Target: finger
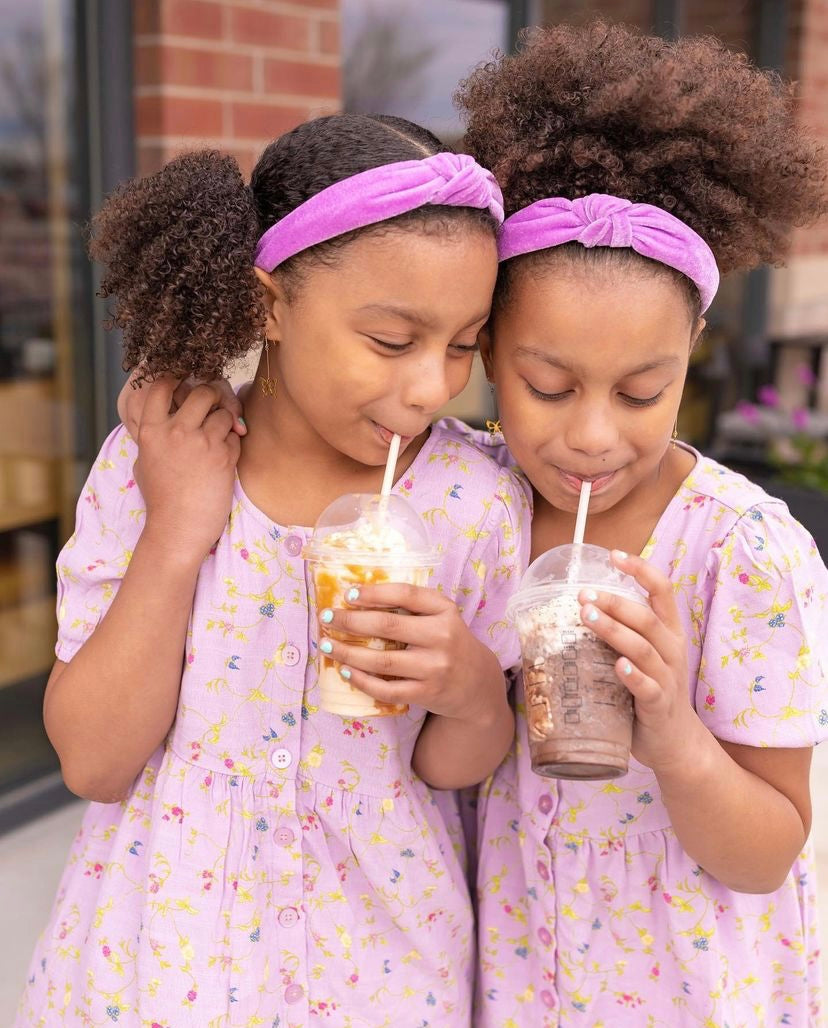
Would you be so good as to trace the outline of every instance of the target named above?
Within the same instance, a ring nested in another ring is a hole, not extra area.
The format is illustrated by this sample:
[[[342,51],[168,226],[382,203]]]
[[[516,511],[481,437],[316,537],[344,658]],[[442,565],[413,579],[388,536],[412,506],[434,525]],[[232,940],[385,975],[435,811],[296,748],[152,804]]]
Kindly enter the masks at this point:
[[[422,615],[432,615],[442,613],[454,605],[453,601],[432,588],[394,581],[385,583],[355,586],[346,592],[346,599],[349,605],[365,608],[402,608],[412,613]],[[392,578],[395,572],[391,568],[388,573]]]
[[[157,424],[165,422],[169,416],[174,394],[180,380],[167,376],[163,376],[142,387],[142,393],[146,390],[146,397],[143,407],[139,412],[138,424]]]
[[[616,674],[619,679],[632,695],[636,704],[636,716],[645,712],[645,708],[651,708],[663,698],[663,691],[659,683],[649,676],[644,674],[635,664],[625,657],[620,657],[616,663],[615,668]]]
[[[673,630],[681,629],[681,623],[675,599],[675,595],[671,581],[654,565],[638,556],[631,556],[619,550],[612,550],[612,561],[621,570],[633,576],[649,595],[653,609],[658,617]]]
[[[233,415],[226,409],[219,408],[208,414],[204,422],[204,431],[210,438],[219,441],[226,439],[233,431],[235,420]]]
[[[342,666],[339,672],[343,679],[379,702],[396,706],[417,702],[422,683],[403,679],[399,680],[387,681],[350,666]]]
[[[320,652],[336,662],[377,677],[421,679],[422,675],[423,662],[416,653],[403,649],[377,649],[364,645],[356,645],[337,639],[326,637],[319,642]]]
[[[620,595],[587,588],[579,592],[579,599],[583,605],[582,616],[583,622],[593,628],[590,619],[590,610],[595,609],[644,637],[659,653],[663,658],[668,659],[673,656],[679,636],[668,627],[658,616],[649,603],[636,601]]]
[[[420,617],[394,610],[353,610],[324,608],[319,613],[319,620],[323,631],[335,632],[362,639],[369,638],[383,639],[408,645],[418,645],[422,647],[435,646],[442,640],[429,630],[430,626]]]
[[[582,620],[597,637],[603,640],[621,656],[625,657],[646,674],[657,679],[662,677],[665,671],[667,661],[649,639],[599,610],[595,604],[589,603],[582,608]]]
[[[220,392],[214,385],[206,383],[198,383],[188,394],[174,416],[177,421],[186,427],[195,428],[200,426],[214,408],[219,408]]]

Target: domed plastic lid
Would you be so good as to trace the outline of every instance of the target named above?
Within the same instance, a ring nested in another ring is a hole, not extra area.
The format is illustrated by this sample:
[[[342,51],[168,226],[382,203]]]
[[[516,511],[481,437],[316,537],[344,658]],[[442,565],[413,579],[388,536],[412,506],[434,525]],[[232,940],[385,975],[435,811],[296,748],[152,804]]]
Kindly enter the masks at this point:
[[[507,605],[507,615],[513,619],[525,611],[547,602],[563,592],[574,594],[586,587],[595,587],[602,591],[627,595],[636,600],[646,602],[635,579],[621,571],[612,564],[609,550],[592,544],[567,544],[550,549],[535,559],[522,577],[518,590],[510,599]]]
[[[338,498],[321,513],[311,538],[302,555],[309,559],[331,563],[362,563],[385,566],[398,564],[429,567],[439,563],[440,558],[431,544],[425,523],[414,507],[399,495],[362,494],[349,493]]]

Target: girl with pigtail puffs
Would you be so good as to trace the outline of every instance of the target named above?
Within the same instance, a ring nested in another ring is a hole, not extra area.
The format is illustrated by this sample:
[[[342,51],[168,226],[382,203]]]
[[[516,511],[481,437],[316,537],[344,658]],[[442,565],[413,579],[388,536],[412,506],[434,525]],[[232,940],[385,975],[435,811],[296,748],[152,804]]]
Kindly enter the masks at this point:
[[[781,262],[788,230],[827,212],[825,156],[797,126],[790,87],[709,37],[669,42],[598,21],[581,28],[558,27],[529,34],[516,54],[480,66],[456,96],[468,123],[467,149],[497,174],[508,215],[499,235],[500,268],[491,320],[481,342],[486,369],[496,388],[504,439],[486,449],[525,475],[533,492],[532,556],[572,540],[581,483],[593,483],[585,540],[614,550],[614,562],[649,594],[649,607],[588,589],[580,594],[582,622],[619,652],[615,672],[634,697],[635,717],[630,771],[614,781],[583,782],[540,778],[530,769],[523,687],[517,673],[517,742],[479,798],[479,966],[475,1023],[482,1028],[533,1026],[815,1026],[821,1023],[809,774],[812,747],[828,736],[828,652],[824,619],[828,574],[812,539],[777,498],[681,442],[671,441],[691,353],[698,340],[721,273]]]

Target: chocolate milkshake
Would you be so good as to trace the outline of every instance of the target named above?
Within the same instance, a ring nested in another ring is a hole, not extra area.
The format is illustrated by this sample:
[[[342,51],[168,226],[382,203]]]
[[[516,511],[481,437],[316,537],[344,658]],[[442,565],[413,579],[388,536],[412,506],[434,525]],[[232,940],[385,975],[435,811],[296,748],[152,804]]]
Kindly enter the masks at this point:
[[[627,772],[633,721],[632,696],[616,676],[614,666],[619,655],[582,623],[577,595],[585,586],[620,594],[644,603],[632,580],[611,566],[608,551],[596,546],[569,546],[552,549],[532,563],[508,608],[520,635],[528,733],[533,771],[543,776],[576,779],[608,779]]]

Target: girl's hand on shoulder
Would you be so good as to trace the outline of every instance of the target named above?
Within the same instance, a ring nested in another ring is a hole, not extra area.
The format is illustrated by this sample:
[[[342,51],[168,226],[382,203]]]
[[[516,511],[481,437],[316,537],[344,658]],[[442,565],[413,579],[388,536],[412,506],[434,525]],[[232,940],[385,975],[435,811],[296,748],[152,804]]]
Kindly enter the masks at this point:
[[[656,771],[686,761],[687,756],[682,747],[683,740],[690,741],[695,737],[688,727],[697,718],[690,701],[687,661],[687,641],[680,620],[671,583],[665,575],[643,559],[613,551],[613,561],[619,569],[631,575],[649,595],[650,603],[645,605],[599,590],[582,589],[579,595],[583,623],[620,654],[615,666],[617,677],[633,695],[635,710],[632,751],[637,760]]]
[[[161,379],[146,387],[146,400],[136,438],[139,453],[134,474],[146,504],[145,536],[150,536],[174,554],[202,559],[223,532],[231,508],[236,465],[240,454],[240,438],[233,430],[234,415],[225,408],[218,406],[219,392],[214,386],[198,385],[192,389],[174,414],[169,413],[176,384],[173,379]]]
[[[391,704],[413,703],[435,714],[485,725],[501,712],[508,701],[503,675],[496,656],[471,633],[454,602],[434,589],[408,584],[385,583],[352,589],[347,598],[350,609],[319,610],[320,635],[330,648],[330,656],[342,665],[347,681],[376,699]],[[374,650],[330,635],[388,639],[400,645],[400,649]]]
[[[137,440],[150,385],[147,381],[135,383],[139,371],[135,368],[119,393],[117,404],[118,416],[129,432],[133,439]],[[227,379],[221,378],[207,384],[217,390],[218,397],[216,406],[226,410],[233,416],[233,430],[238,436],[246,435],[247,428],[242,416],[244,407]],[[180,380],[167,376],[160,376],[154,381],[173,383],[173,390],[169,412],[170,416],[178,410],[199,382],[192,378]]]

